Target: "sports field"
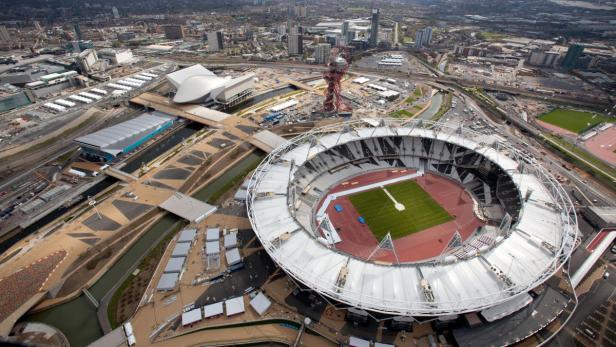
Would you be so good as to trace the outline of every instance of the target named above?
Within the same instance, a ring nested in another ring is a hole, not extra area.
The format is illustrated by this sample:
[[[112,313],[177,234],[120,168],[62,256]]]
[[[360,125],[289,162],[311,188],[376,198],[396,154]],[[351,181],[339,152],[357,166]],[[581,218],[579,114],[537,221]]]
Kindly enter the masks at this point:
[[[552,124],[559,127],[573,132],[579,134],[590,127],[602,122],[613,122],[614,119],[601,114],[597,114],[590,112],[558,108],[557,108],[539,117],[541,121]]]
[[[379,241],[389,232],[394,240],[401,237],[455,219],[425,192],[415,181],[408,181],[386,186],[387,191],[400,203],[405,206],[405,210],[400,211],[395,208],[393,202],[381,188],[359,193],[349,196],[349,199],[360,216],[364,217],[366,223]]]

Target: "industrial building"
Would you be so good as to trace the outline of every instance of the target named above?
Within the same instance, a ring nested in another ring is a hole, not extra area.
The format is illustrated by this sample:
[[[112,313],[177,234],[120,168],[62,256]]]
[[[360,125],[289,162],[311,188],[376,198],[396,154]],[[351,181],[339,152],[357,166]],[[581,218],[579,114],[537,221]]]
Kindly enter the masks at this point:
[[[117,49],[103,49],[98,52],[99,58],[109,60],[110,63],[116,65],[124,64],[133,62],[134,59],[132,51],[129,49],[115,50]]]
[[[612,229],[616,228],[616,208],[608,206],[589,206],[582,210],[583,214],[590,223],[600,229]]]
[[[254,81],[255,75],[252,73],[248,73],[236,78],[225,77],[227,78],[216,76],[213,72],[198,64],[172,73],[167,75],[167,79],[177,90],[175,95],[173,101],[177,103],[201,103],[207,106],[218,105],[225,107],[232,107],[246,100],[252,93],[254,89]]]
[[[124,153],[130,152],[141,145],[148,140],[167,129],[174,123],[175,118],[158,112],[154,112],[145,114],[130,120],[75,139],[75,142],[80,145],[84,155],[86,158],[98,161],[110,161]]]

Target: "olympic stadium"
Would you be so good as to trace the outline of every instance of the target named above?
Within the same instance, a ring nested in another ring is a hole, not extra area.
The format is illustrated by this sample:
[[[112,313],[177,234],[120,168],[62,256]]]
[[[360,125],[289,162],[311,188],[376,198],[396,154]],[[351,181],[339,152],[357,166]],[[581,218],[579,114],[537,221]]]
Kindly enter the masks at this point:
[[[557,271],[570,256],[577,236],[577,221],[573,204],[557,180],[531,157],[494,135],[428,121],[392,119],[362,119],[317,128],[288,141],[270,153],[254,172],[248,187],[247,210],[255,233],[272,259],[293,279],[332,301],[385,316],[445,316],[498,308],[492,315],[508,314],[523,306],[529,291],[543,283]]]

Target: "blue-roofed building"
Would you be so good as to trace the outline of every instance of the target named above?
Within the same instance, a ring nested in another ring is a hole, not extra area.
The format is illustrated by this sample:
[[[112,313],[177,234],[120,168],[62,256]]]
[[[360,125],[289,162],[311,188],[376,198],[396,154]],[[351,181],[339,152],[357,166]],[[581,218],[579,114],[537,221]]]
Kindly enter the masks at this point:
[[[143,144],[150,139],[164,131],[172,126],[176,118],[159,112],[153,112],[144,114],[135,118],[98,131],[75,139],[75,142],[81,146],[83,156],[89,159],[97,161],[111,161],[123,154],[130,152]]]

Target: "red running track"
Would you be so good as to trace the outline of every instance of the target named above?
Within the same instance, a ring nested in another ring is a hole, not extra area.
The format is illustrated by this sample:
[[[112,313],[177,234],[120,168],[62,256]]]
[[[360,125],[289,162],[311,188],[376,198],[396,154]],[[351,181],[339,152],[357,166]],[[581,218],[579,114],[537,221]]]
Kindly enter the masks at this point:
[[[455,219],[451,221],[394,240],[394,245],[400,262],[406,262],[419,261],[438,256],[457,229],[464,240],[473,234],[476,229],[485,224],[474,215],[472,199],[457,182],[439,175],[428,173],[413,180],[417,183]],[[367,226],[358,222],[359,215],[347,197],[341,197],[331,202],[326,211],[343,241],[335,245],[337,249],[363,259],[367,259],[379,242]],[[385,170],[359,176],[342,183],[332,189],[327,193],[336,192],[409,174],[416,170],[407,169],[405,170]],[[371,259],[384,262],[395,262],[395,257],[392,252],[385,250],[379,250]],[[344,209],[340,212],[336,212],[334,205],[340,205]]]
[[[609,163],[613,166],[616,166],[616,126],[612,126],[596,135],[583,143],[588,149],[592,153],[598,157]]]

